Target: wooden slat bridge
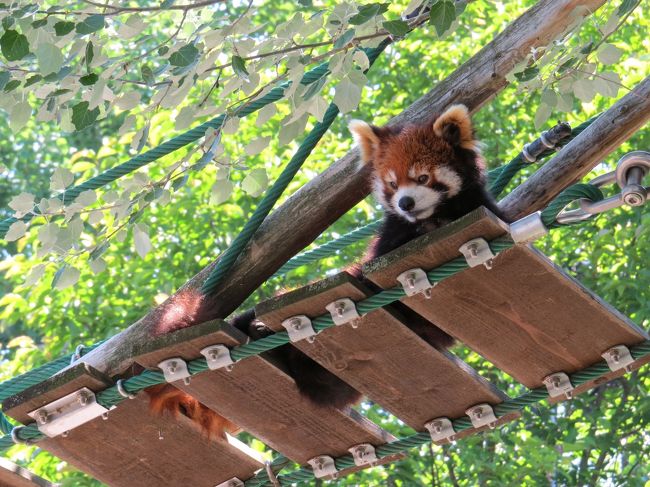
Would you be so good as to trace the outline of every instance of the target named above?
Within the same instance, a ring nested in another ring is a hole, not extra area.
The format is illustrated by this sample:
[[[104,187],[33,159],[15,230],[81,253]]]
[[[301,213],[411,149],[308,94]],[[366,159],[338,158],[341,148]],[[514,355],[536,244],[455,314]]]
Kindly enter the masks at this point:
[[[530,389],[542,386],[552,374],[575,372],[602,360],[602,354],[614,346],[631,346],[649,339],[646,333],[565,273],[530,245],[517,245],[497,255],[490,270],[480,264],[448,278],[431,288],[429,298],[420,294],[403,298],[401,303],[438,326]],[[508,397],[454,354],[433,349],[407,326],[411,314],[389,304],[350,323],[325,329],[313,341],[299,340],[293,345],[417,431],[424,431],[427,423],[438,418],[459,418],[476,405],[496,406]],[[177,485],[214,486],[235,479],[247,480],[265,466],[262,456],[234,437],[207,439],[186,417],[162,418],[149,415],[146,395],[140,394],[136,399],[123,401],[106,419],[96,418],[63,435],[42,440],[39,445],[103,482],[113,486]],[[395,439],[356,411],[317,407],[300,396],[293,380],[269,353],[239,361],[230,372],[221,368],[196,375],[188,384],[178,381],[177,386],[286,457],[301,464],[319,455],[342,456],[356,445],[369,444],[376,447]],[[383,288],[395,287],[399,274],[417,268],[429,270],[460,256],[459,247],[477,237],[488,241],[508,234],[508,226],[482,208],[453,223],[434,231],[364,266],[365,276]],[[273,330],[284,331],[282,322],[296,316],[316,317],[326,312],[326,306],[346,297],[356,302],[372,294],[362,283],[343,273],[263,302],[256,307],[258,318]],[[162,360],[174,357],[190,360],[201,357],[200,350],[209,345],[237,346],[248,338],[222,321],[211,321],[158,338],[132,357],[133,365],[154,369]],[[85,386],[96,393],[114,382],[81,362],[48,380],[7,399],[3,404],[5,413],[24,424],[33,421],[29,413]],[[625,372],[621,368],[570,391],[575,395]],[[467,429],[455,437],[469,436],[488,426]],[[379,464],[397,460],[404,455],[398,454],[379,459]],[[516,412],[499,418],[498,423],[508,422],[519,416]],[[627,371],[642,365],[647,359],[627,364]],[[338,475],[370,465],[362,462]],[[439,444],[450,439],[437,436]]]

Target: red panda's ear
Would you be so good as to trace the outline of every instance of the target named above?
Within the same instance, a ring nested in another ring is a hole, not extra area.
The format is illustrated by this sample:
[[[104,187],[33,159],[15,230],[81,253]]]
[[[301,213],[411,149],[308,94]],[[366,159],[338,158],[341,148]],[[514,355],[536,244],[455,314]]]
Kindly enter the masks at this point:
[[[376,128],[361,120],[352,120],[349,124],[349,129],[360,148],[362,159],[364,163],[370,163],[372,160],[375,153],[379,146],[380,140],[376,130]]]
[[[453,146],[457,146],[472,150],[476,150],[478,143],[474,137],[471,119],[467,107],[461,104],[457,104],[450,107],[434,121],[433,127],[435,134],[444,139]]]

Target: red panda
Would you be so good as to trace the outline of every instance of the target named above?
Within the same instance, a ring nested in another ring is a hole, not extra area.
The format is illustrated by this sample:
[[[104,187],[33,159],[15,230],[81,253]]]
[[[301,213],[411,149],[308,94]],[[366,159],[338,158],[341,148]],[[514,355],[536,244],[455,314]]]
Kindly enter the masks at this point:
[[[372,287],[362,276],[361,264],[387,253],[419,236],[454,220],[481,206],[485,206],[498,216],[502,216],[496,203],[485,188],[485,172],[479,143],[475,138],[467,107],[456,104],[429,122],[398,127],[377,127],[355,120],[350,123],[350,130],[359,146],[363,163],[370,165],[372,193],[384,209],[383,223],[361,262],[346,270]],[[343,408],[359,401],[362,395],[349,385],[290,344],[272,350],[274,357],[284,363],[301,393],[317,405]],[[432,346],[439,349],[449,348],[454,342],[453,338],[399,302],[391,305],[396,312],[401,313],[407,326]],[[183,406],[183,401],[194,400],[176,389],[163,387],[152,395],[151,404],[157,412],[174,411]],[[254,309],[233,318],[231,324],[255,340],[273,333],[255,319]],[[207,423],[231,431],[234,426],[210,410],[201,411],[196,417],[201,418],[203,429]],[[223,431],[207,430],[222,437]],[[207,421],[206,415],[216,417]]]

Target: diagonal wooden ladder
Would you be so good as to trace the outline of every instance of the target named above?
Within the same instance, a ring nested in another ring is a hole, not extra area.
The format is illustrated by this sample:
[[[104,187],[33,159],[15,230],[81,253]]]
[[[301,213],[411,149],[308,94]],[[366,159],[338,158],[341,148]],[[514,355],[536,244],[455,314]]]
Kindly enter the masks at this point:
[[[632,346],[649,338],[646,333],[562,271],[532,246],[518,245],[497,255],[490,270],[480,265],[451,276],[432,288],[429,299],[421,295],[403,298],[402,303],[441,328],[531,389],[542,385],[547,376],[560,372],[569,374],[601,360],[601,354],[616,345]],[[313,343],[302,339],[293,345],[419,432],[433,419],[461,417],[476,404],[497,405],[508,397],[451,352],[435,350],[408,328],[409,317],[390,305],[369,313],[352,324],[331,327],[319,333]],[[187,418],[154,418],[148,412],[144,394],[123,402],[103,420],[98,418],[73,430],[65,437],[48,438],[38,443],[44,448],[111,486],[180,485],[214,486],[233,478],[248,479],[264,466],[262,457],[235,438],[206,439]],[[293,380],[268,353],[237,362],[231,372],[221,368],[194,376],[189,384],[173,383],[291,460],[303,464],[317,455],[341,456],[356,445],[368,443],[376,447],[392,440],[391,436],[353,410],[316,407],[300,395]],[[478,237],[489,240],[506,235],[509,227],[482,208],[451,224],[426,235],[364,266],[364,275],[383,288],[394,287],[401,272],[417,268],[428,270],[460,255],[459,246]],[[275,331],[283,330],[282,321],[298,315],[316,317],[326,312],[326,305],[346,297],[356,301],[369,296],[369,290],[349,275],[343,273],[258,304],[257,317]],[[200,349],[219,343],[230,347],[245,343],[248,338],[224,322],[212,321],[156,338],[131,356],[132,364],[154,369],[162,360],[174,357],[190,360],[201,356]],[[112,384],[112,380],[82,363],[3,402],[5,412],[22,423],[32,422],[27,413],[85,386],[97,392]],[[571,391],[574,395],[625,372],[621,368]],[[517,418],[518,412],[498,418],[500,424]],[[456,438],[473,434],[488,426],[465,430]],[[380,464],[403,458],[400,454],[380,459]],[[647,358],[628,364],[628,371],[647,362]],[[344,470],[342,475],[363,467]]]

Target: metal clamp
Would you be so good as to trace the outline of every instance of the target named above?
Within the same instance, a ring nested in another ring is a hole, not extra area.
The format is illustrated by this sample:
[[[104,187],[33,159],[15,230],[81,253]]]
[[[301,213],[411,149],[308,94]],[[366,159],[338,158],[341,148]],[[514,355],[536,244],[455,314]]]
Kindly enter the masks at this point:
[[[234,366],[234,361],[231,356],[229,348],[222,344],[216,344],[204,348],[199,352],[205,357],[209,370],[215,370],[224,368],[228,371],[232,370]]]
[[[454,441],[456,432],[450,419],[446,417],[439,417],[424,424],[425,428],[429,431],[432,441],[437,444],[440,444]]]
[[[287,331],[291,342],[295,342],[306,338],[309,343],[314,343],[316,332],[313,327],[310,319],[304,315],[298,315],[289,318],[283,321],[282,325]]]
[[[483,264],[489,271],[492,267],[495,256],[486,240],[482,238],[475,238],[460,246],[459,250],[464,256],[467,262],[470,267],[475,267]]]
[[[563,395],[569,400],[572,396],[572,391],[574,387],[571,383],[570,379],[566,373],[562,372],[557,372],[549,375],[543,379],[543,382],[546,386],[550,397],[558,397]]]
[[[497,419],[491,405],[487,403],[480,403],[466,410],[466,414],[470,419],[474,428],[480,428],[487,425],[490,429],[494,429],[496,427]]]
[[[350,298],[341,298],[327,305],[326,309],[330,312],[333,322],[338,326],[350,323],[352,327],[356,328],[357,324],[356,322],[360,317],[355,304]]]
[[[356,466],[364,466],[368,465],[373,466],[379,461],[376,455],[375,447],[368,443],[362,443],[352,447],[348,450],[352,455]]]
[[[634,360],[627,346],[623,345],[617,345],[604,352],[601,356],[606,360],[609,367],[612,371],[623,369],[627,372],[631,372],[631,365],[633,364]]]
[[[123,379],[120,379],[116,381],[116,387],[119,394],[123,397],[129,399],[135,399],[136,395],[136,394],[129,393],[125,388],[124,386]]]
[[[70,364],[72,365],[75,362],[81,358],[85,347],[81,344],[79,344],[75,349],[74,353],[71,356]]]
[[[314,476],[318,479],[331,476],[332,480],[338,477],[338,471],[336,467],[334,459],[330,456],[326,455],[320,455],[308,460],[309,465],[311,466],[313,470]]]
[[[578,199],[579,208],[572,210],[563,210],[558,214],[556,221],[561,224],[567,224],[588,219],[593,216],[624,205],[641,206],[647,201],[650,188],[642,185],[643,180],[650,171],[650,152],[642,151],[633,151],[623,156],[618,162],[615,170],[592,179],[589,184],[600,187],[615,183],[619,186],[621,192],[608,198],[595,202],[585,198]]]
[[[187,364],[181,357],[174,357],[160,362],[158,366],[163,372],[166,382],[174,382],[182,379],[185,385],[190,384],[191,375],[188,369]]]
[[[519,244],[530,243],[548,234],[548,229],[544,224],[541,218],[541,212],[537,211],[510,224],[509,232],[514,242]]]
[[[559,123],[547,131],[542,132],[538,138],[529,144],[526,144],[522,150],[522,154],[528,163],[533,163],[537,161],[538,157],[548,150],[559,150],[558,144],[564,139],[570,136],[572,132],[571,127],[567,122],[557,122]]]
[[[431,299],[431,291],[434,285],[431,284],[425,271],[419,267],[405,271],[396,277],[402,286],[407,296],[414,296],[421,293],[427,299]]]
[[[49,437],[55,437],[90,421],[107,413],[110,410],[97,402],[95,394],[88,388],[84,387],[76,391],[28,413],[28,415],[36,421],[38,429],[44,434]]]
[[[236,477],[234,477],[230,479],[215,486],[216,487],[244,487],[245,483],[240,479]]]

